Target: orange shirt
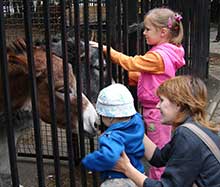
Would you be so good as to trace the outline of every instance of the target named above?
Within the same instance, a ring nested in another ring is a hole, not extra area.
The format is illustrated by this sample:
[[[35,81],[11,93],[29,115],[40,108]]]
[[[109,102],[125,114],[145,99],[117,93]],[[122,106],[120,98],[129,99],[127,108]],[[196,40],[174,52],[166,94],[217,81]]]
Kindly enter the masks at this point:
[[[129,79],[129,85],[136,85],[140,74],[140,72],[146,72],[154,74],[159,74],[164,73],[164,69],[165,69],[162,57],[158,53],[150,51],[149,51],[144,55],[135,55],[134,57],[128,56],[111,48],[110,51],[110,57],[113,63],[119,64],[121,66],[126,70],[128,71]],[[108,51],[104,50],[104,54],[105,53]]]

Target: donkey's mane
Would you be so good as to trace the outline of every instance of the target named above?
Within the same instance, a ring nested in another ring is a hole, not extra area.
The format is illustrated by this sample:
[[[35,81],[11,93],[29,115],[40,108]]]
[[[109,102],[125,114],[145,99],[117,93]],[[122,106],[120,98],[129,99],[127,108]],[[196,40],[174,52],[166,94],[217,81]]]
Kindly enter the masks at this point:
[[[18,38],[10,44],[7,48],[7,53],[10,60],[10,63],[13,63],[18,64],[17,60],[17,56],[23,55],[21,56],[27,57],[27,47],[25,39],[21,38]],[[33,43],[33,53],[35,53],[35,50],[45,52],[44,55],[46,52],[46,48],[44,44],[42,43]],[[57,54],[52,51],[51,55],[53,56],[60,57]]]

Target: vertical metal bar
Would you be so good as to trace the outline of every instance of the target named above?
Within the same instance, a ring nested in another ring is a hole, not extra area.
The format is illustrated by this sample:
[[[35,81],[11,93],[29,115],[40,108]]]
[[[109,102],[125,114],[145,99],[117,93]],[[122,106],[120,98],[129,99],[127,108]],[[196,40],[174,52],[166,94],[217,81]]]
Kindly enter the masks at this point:
[[[34,123],[34,127],[35,141],[36,147],[37,165],[38,179],[39,185],[40,187],[44,187],[45,186],[44,175],[43,160],[42,151],[42,147],[40,129],[39,113],[37,105],[37,90],[36,79],[34,61],[33,55],[32,36],[32,29],[31,31],[32,25],[32,17],[30,7],[30,1],[28,0],[23,0],[24,8],[24,15],[25,33],[27,44],[27,49],[28,65],[29,73],[31,81],[31,91],[32,111]]]
[[[199,16],[200,22],[200,28],[198,28],[198,30],[202,30],[204,32],[200,32],[202,36],[201,37],[201,42],[200,49],[201,47],[200,54],[200,58],[198,62],[198,67],[202,68],[201,69],[200,73],[200,77],[204,79],[208,78],[208,74],[207,69],[208,71],[209,52],[209,32],[210,34],[209,27],[209,20],[210,14],[209,16],[210,1],[206,0],[202,0],[201,3],[200,15],[206,15],[203,17],[204,16]],[[203,65],[201,67],[201,63],[202,61]]]
[[[141,35],[140,49],[140,53],[143,54],[146,52],[146,47],[145,43],[146,45],[145,39],[143,35],[144,27],[144,21],[143,24],[140,29]],[[146,1],[142,0],[141,1],[141,11],[140,20],[144,20],[144,17],[147,10],[146,7]]]
[[[84,34],[85,50],[85,55],[86,67],[85,65],[86,69],[86,76],[87,74],[86,79],[87,79],[86,83],[87,83],[86,85],[87,95],[90,100],[91,96],[91,88],[90,77],[91,79],[90,72],[90,62],[91,64],[89,57],[90,53],[89,48],[89,18],[88,20],[89,16],[88,0],[84,0]]]
[[[82,157],[86,156],[85,155],[85,151],[84,132],[83,123],[82,112],[83,114],[82,105],[82,92],[81,73],[80,75],[81,70],[80,55],[80,50],[79,46],[80,42],[80,21],[79,4],[79,0],[74,0],[74,20],[75,36],[75,40],[76,52],[75,50],[76,58],[76,68],[77,92],[77,100],[78,116],[79,128],[80,148],[80,152]],[[86,171],[84,167],[81,167],[81,181],[82,185],[86,187],[87,185]]]
[[[197,41],[198,36],[196,36],[200,33],[196,33],[196,29],[199,23],[197,22],[198,20],[196,19],[198,15],[196,14],[198,13],[197,8],[195,5],[194,1],[192,4],[193,6],[194,11],[193,13],[192,20],[193,18],[192,22],[192,26],[193,30],[192,31],[193,35],[192,50],[192,57],[193,55],[192,62],[192,73],[194,73],[194,71],[198,55],[198,42],[200,41]]]
[[[117,26],[118,28],[118,21],[120,21],[120,17],[121,16],[117,17],[118,9],[118,4],[120,4],[120,0],[119,1],[115,0],[111,0],[113,1],[108,1],[106,5],[108,7],[106,13],[106,30],[108,30],[108,32],[106,32],[107,44],[107,49],[108,47],[109,45],[109,51],[107,50],[107,56],[109,55],[110,51],[110,46],[111,46],[117,49],[119,44],[119,41],[117,40],[118,34]],[[117,73],[118,65],[111,63],[106,62],[109,68],[107,69],[111,76],[110,78],[109,76],[107,81],[109,85],[110,83],[111,85],[112,79],[117,80]],[[110,61],[110,58],[107,59]],[[120,30],[119,31],[120,33]]]
[[[146,0],[145,3],[145,8],[146,12],[148,12],[150,8],[150,1],[152,0]]]
[[[67,2],[68,2],[69,13],[68,11],[69,15],[69,25],[71,29],[73,26],[73,21],[72,16],[73,12],[72,11],[72,7],[73,3],[72,0],[68,0]]]
[[[7,134],[8,144],[11,172],[12,181],[13,187],[18,187],[19,185],[19,181],[17,163],[16,154],[15,139],[13,130],[12,119],[11,102],[10,98],[9,83],[8,72],[7,57],[7,53],[6,48],[4,20],[3,9],[3,2],[4,1],[0,0],[0,48],[1,48],[0,53],[0,59],[1,59],[0,63],[0,67],[1,71],[0,73],[2,76],[0,79],[2,79],[3,90],[4,98],[5,114],[7,122]]]
[[[99,77],[100,89],[99,87],[100,91],[104,86],[105,78],[104,79],[103,68],[104,68],[103,63],[103,41],[102,34],[103,30],[102,23],[102,3],[101,1],[103,0],[97,0],[97,12],[98,28],[97,35],[98,35],[99,51],[99,68],[100,66],[99,73],[99,74],[100,79]],[[102,133],[103,132],[105,128],[104,124],[102,122],[102,118],[101,121],[101,125],[100,129]],[[105,7],[106,9],[106,6]]]
[[[91,96],[91,85],[90,64],[90,60],[89,55],[90,57],[89,44],[89,13],[88,0],[84,0],[84,33],[85,51],[86,71],[86,84],[87,96],[90,100]],[[89,140],[90,146],[90,150],[91,152],[94,151],[94,141],[91,137]],[[98,184],[96,178],[95,172],[92,172],[93,180],[93,186],[96,187]]]
[[[211,11],[211,2],[209,1],[207,1],[208,5],[208,13],[207,17],[208,21],[207,20],[208,24],[207,22],[208,26],[207,24],[208,29],[207,33],[208,31],[207,38],[207,47],[208,47],[207,51],[208,53],[207,58],[208,58],[207,62],[206,77],[207,79],[209,75],[209,61],[210,55],[209,57],[210,53],[209,55],[210,49],[210,41],[209,43],[210,39],[210,25]]]
[[[62,53],[63,63],[64,83],[65,106],[66,128],[66,135],[68,152],[69,170],[70,183],[70,187],[75,187],[75,169],[74,171],[75,165],[74,160],[73,147],[72,136],[71,117],[70,118],[71,111],[70,105],[69,88],[69,75],[68,77],[69,70],[67,52],[67,46],[66,39],[67,41],[66,28],[66,21],[65,23],[66,17],[66,13],[65,15],[66,7],[66,2],[65,0],[61,0],[60,2],[61,8],[61,26],[62,46]]]
[[[183,44],[185,51],[185,58],[187,66],[185,69],[181,70],[177,71],[181,73],[181,74],[186,73],[188,74],[190,72],[188,67],[191,62],[191,49],[188,48],[191,48],[191,42],[190,44],[191,36],[192,36],[190,31],[191,27],[190,20],[191,15],[190,10],[189,3],[185,2],[183,6],[182,5],[183,11],[183,22],[182,20],[184,31],[184,37]],[[185,73],[184,71],[185,70]]]
[[[116,1],[117,3],[117,19],[118,17],[117,24],[119,25],[117,25],[119,32],[116,33],[118,33],[117,38],[118,43],[117,44],[118,46],[117,48],[120,52],[122,49],[122,34],[121,29],[122,31],[122,26],[121,17],[122,19],[121,13],[122,15],[121,10],[121,6],[122,8],[121,3],[122,3],[121,0]],[[117,77],[119,82],[122,83],[122,70],[121,66],[117,66],[118,71],[118,75]]]
[[[196,5],[195,7],[195,2],[191,2],[193,3],[191,4],[194,11],[191,13],[193,14],[191,18],[191,20],[192,26],[191,24],[192,31],[191,29],[192,35],[191,39],[192,49],[192,69],[191,69],[193,74],[195,73],[194,71],[196,67],[195,66],[196,62],[198,58],[198,42],[200,41],[197,41],[198,36],[196,36],[200,33],[196,33],[196,29],[198,26],[197,18],[198,14],[197,16],[198,11],[196,11],[197,9]]]
[[[102,11],[101,0],[97,0],[97,13],[98,27],[98,31],[97,33],[98,37],[99,49],[99,63],[100,71],[99,69],[100,81],[99,79],[100,84],[100,88],[101,90],[104,86],[104,82],[103,69],[103,50],[102,43],[103,45],[102,34]]]
[[[113,5],[112,7],[113,3],[112,4],[113,0],[111,1],[106,1],[106,31],[107,29],[106,36],[107,52],[107,61],[106,59],[107,65],[108,76],[107,84],[111,84],[112,76],[112,63],[110,61],[110,54],[111,38],[111,32],[107,32],[112,30],[110,29],[113,27],[110,16],[111,12],[113,15]]]
[[[53,149],[54,161],[56,186],[59,187],[61,186],[60,177],[60,168],[59,151],[59,147],[57,135],[57,125],[56,120],[57,122],[56,113],[55,94],[54,95],[55,89],[54,85],[53,72],[53,65],[51,53],[51,45],[50,28],[50,24],[49,17],[50,19],[49,10],[49,4],[47,0],[44,0],[44,16],[45,36],[46,46],[47,70],[48,75],[49,93],[50,108],[51,124],[52,139]]]
[[[128,45],[128,0],[123,0],[123,13],[124,11],[123,20],[123,50],[124,54],[127,54],[128,56],[128,48],[129,50]],[[127,85],[128,85],[128,74],[126,71],[124,74],[124,84]]]
[[[137,31],[136,30],[137,34],[137,37],[136,42],[137,40],[136,44],[137,48],[136,52],[137,50],[137,54],[140,54],[141,45],[141,41],[143,40],[139,40],[144,38],[142,38],[143,34],[142,36],[140,25],[139,25],[141,21],[141,0],[138,0],[137,5],[136,15]]]
[[[189,73],[192,73],[192,67],[193,69],[192,64],[194,63],[192,63],[194,60],[194,47],[193,49],[194,45],[192,44],[196,43],[195,39],[194,28],[195,24],[194,20],[194,11],[192,12],[191,10],[190,13],[189,24],[189,28],[190,38],[189,36],[190,41],[190,45],[189,45],[190,47],[189,52],[190,50],[189,54],[190,60],[188,62],[189,69]],[[188,6],[192,6],[192,3],[189,4],[188,2]]]

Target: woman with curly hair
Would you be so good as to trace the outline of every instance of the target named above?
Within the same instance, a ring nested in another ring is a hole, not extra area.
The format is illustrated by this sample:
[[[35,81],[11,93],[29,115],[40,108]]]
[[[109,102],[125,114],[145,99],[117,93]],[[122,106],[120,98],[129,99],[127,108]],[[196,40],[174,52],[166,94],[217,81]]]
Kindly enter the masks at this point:
[[[220,182],[220,164],[213,153],[205,143],[193,132],[184,126],[184,124],[188,123],[201,129],[217,146],[217,151],[220,155],[220,139],[217,133],[220,130],[214,125],[206,120],[207,90],[205,85],[201,79],[188,76],[178,76],[165,81],[165,82],[160,85],[156,92],[160,99],[159,103],[157,104],[157,108],[160,109],[161,115],[161,122],[164,124],[171,124],[173,131],[173,135],[171,141],[166,144],[162,149],[159,149],[146,135],[144,139],[145,149],[145,156],[153,166],[160,167],[165,165],[165,170],[161,177],[161,180],[156,180],[148,178],[147,176],[137,171],[130,162],[125,153],[124,152],[116,165],[115,170],[120,171],[135,182],[137,186],[144,187],[191,187],[194,185],[201,187],[219,186]]]

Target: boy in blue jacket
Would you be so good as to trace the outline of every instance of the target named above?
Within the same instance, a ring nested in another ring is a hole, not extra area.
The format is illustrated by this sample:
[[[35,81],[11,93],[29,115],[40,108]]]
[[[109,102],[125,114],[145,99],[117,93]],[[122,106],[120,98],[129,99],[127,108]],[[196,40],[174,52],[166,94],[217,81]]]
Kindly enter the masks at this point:
[[[100,187],[135,187],[136,185],[122,173],[113,170],[113,168],[120,156],[123,151],[125,151],[129,158],[133,166],[139,170],[140,172],[144,173],[144,167],[140,160],[144,155],[144,150],[143,139],[145,131],[142,116],[135,110],[133,97],[129,91],[124,85],[117,83],[118,84],[113,84],[101,90],[98,97],[97,101],[96,106],[97,113],[101,116],[103,123],[108,127],[106,131],[99,137],[99,149],[87,155],[82,161],[83,165],[88,169],[92,171],[96,171],[101,172],[101,177],[103,181]]]

